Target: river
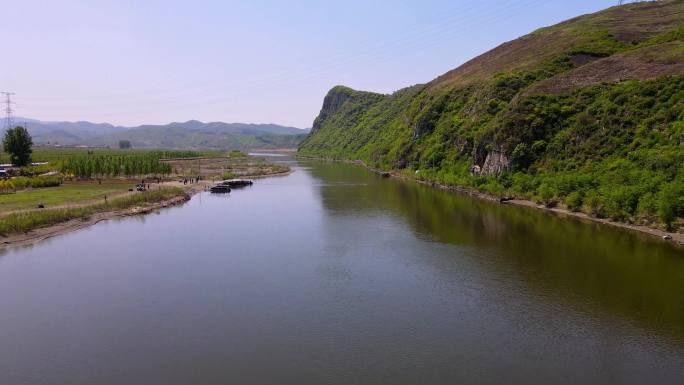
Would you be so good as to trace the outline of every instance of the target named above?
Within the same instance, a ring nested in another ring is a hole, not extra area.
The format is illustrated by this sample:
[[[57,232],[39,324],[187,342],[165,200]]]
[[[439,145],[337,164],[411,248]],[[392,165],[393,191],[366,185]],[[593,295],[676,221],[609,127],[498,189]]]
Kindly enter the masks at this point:
[[[684,252],[672,245],[635,233],[519,207],[489,203],[412,183],[378,176],[356,165],[282,159],[294,167],[292,175],[259,180],[251,187],[227,195],[196,194],[187,204],[143,216],[108,221],[23,248],[8,249],[0,257],[0,385],[201,384],[676,384],[684,379]]]

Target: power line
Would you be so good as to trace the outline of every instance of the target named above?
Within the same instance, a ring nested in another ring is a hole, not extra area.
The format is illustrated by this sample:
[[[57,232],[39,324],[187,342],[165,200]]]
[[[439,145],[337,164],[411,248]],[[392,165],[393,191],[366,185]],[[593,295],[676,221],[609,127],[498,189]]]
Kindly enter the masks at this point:
[[[5,95],[5,112],[4,129],[7,130],[13,128],[14,124],[12,115],[13,113],[12,105],[14,104],[11,100],[11,96],[15,94],[11,92],[0,92],[0,94]]]

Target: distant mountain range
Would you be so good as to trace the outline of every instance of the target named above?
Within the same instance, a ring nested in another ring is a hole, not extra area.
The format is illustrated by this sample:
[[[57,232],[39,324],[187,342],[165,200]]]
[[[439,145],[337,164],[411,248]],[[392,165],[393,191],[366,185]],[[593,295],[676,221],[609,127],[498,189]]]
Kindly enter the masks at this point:
[[[93,123],[84,121],[74,122],[49,122],[25,118],[15,118],[17,124],[26,125],[36,145],[63,145],[67,146],[80,145],[104,145],[116,147],[120,140],[129,140],[135,148],[160,148],[225,149],[276,148],[296,148],[310,130],[271,124],[256,124],[213,122],[205,123],[195,120],[171,123],[164,125],[144,125],[133,127],[116,126],[108,123]]]

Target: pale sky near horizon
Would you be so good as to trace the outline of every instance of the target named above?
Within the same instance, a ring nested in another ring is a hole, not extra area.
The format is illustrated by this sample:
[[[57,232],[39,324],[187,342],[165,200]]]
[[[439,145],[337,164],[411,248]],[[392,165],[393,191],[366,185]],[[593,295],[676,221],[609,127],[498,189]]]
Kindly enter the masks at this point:
[[[13,91],[17,116],[46,120],[84,120],[124,125],[155,124],[189,120],[284,124],[303,128],[310,127],[322,104],[323,97],[332,86],[342,84],[358,89],[388,93],[413,84],[427,82],[477,55],[538,28],[617,4],[615,0],[505,0],[341,1],[193,1],[1,0],[4,57],[0,65],[0,91]]]

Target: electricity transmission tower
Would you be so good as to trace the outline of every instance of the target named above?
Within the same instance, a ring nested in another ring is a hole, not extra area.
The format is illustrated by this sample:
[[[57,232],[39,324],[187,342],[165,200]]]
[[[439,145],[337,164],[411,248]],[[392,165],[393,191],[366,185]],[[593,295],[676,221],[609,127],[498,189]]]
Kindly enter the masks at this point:
[[[13,110],[12,105],[14,104],[11,100],[11,96],[15,94],[11,92],[0,92],[0,94],[5,95],[5,110],[4,129],[7,130],[13,128],[14,123],[12,113],[13,115]]]

